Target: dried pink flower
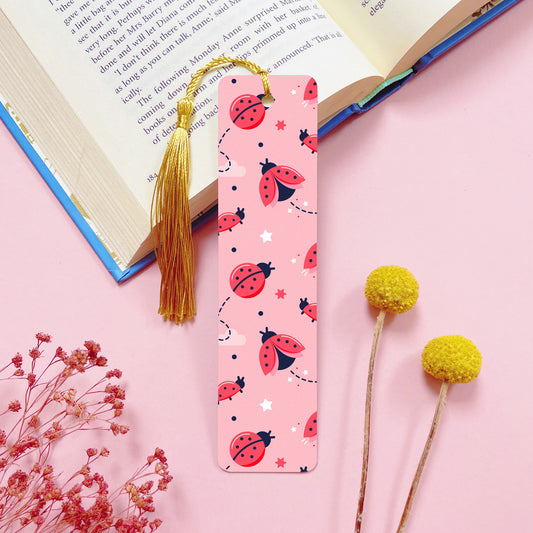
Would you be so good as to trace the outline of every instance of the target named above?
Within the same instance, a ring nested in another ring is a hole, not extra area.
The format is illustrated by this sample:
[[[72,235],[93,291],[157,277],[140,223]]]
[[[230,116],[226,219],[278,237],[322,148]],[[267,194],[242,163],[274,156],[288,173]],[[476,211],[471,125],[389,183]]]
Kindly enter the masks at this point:
[[[75,349],[69,354],[59,346],[51,360],[46,363],[42,344],[51,342],[50,334],[36,333],[37,345],[29,350],[28,370],[23,369],[24,357],[18,352],[0,372],[6,371],[13,363],[16,372],[6,378],[23,389],[20,396],[25,401],[12,400],[0,417],[8,413],[19,413],[19,420],[13,422],[13,414],[7,422],[14,424],[10,427],[0,420],[0,449],[0,531],[31,529],[31,531],[72,531],[101,533],[111,530],[128,533],[153,531],[162,525],[159,519],[149,520],[148,516],[155,511],[154,494],[165,490],[172,479],[163,450],[158,448],[125,484],[112,492],[103,476],[91,470],[91,465],[110,453],[106,447],[85,449],[86,461],[72,476],[62,474],[62,467],[55,469],[48,462],[52,457],[55,444],[60,438],[68,438],[79,430],[107,430],[115,435],[126,434],[130,427],[113,421],[122,415],[126,395],[123,387],[117,384],[104,384],[106,380],[122,377],[120,369],[110,370],[91,387],[79,391],[68,386],[70,378],[93,369],[97,369],[107,366],[107,359],[100,355],[101,346],[93,341],[86,341],[83,349]],[[126,505],[116,505],[118,498],[126,499]],[[20,465],[33,465],[26,472]],[[149,465],[157,460],[154,468]],[[17,379],[25,375],[26,379]]]
[[[119,379],[122,377],[122,372],[118,369],[114,369],[109,371],[106,373],[106,378],[111,379],[109,378],[115,377]]]
[[[93,457],[97,455],[98,454],[98,450],[95,448],[90,448],[86,450],[88,457]]]
[[[36,334],[37,341],[47,343],[51,342],[51,336],[48,334],[41,332],[40,332]]]
[[[39,358],[41,354],[41,351],[37,348],[36,347],[29,350],[29,354],[30,358],[35,359]]]
[[[18,400],[14,400],[9,403],[8,410],[12,412],[17,412],[21,410],[23,408]]]

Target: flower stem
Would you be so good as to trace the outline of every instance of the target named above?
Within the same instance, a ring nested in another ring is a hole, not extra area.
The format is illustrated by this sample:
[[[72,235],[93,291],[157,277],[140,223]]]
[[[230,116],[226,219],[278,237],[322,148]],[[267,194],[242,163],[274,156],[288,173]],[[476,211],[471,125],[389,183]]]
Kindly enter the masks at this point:
[[[355,527],[355,532],[360,533],[361,529],[363,511],[366,488],[369,457],[370,429],[371,403],[373,380],[375,358],[378,344],[382,332],[386,311],[381,309],[377,318],[374,334],[370,357],[367,383],[365,413],[364,436],[364,446],[362,468],[360,490]]]
[[[445,381],[443,381],[441,386],[437,405],[435,411],[431,427],[423,452],[419,461],[417,470],[412,483],[397,532],[400,533],[404,530],[406,523],[414,498],[422,473],[424,467],[438,426],[442,410],[444,406],[449,383]]]

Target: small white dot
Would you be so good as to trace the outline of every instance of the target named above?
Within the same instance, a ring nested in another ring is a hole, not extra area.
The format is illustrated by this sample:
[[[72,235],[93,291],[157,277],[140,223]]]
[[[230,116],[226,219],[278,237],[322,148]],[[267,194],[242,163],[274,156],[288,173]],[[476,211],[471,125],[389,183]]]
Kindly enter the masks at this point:
[[[304,370],[303,373],[304,375],[308,375],[308,371],[306,370]]]
[[[293,378],[292,377],[288,377],[288,381],[291,382],[293,381]]]
[[[296,258],[292,258],[291,261],[291,263],[295,264],[296,262]]]
[[[303,204],[304,206],[308,206],[308,202],[306,201],[304,201]]]

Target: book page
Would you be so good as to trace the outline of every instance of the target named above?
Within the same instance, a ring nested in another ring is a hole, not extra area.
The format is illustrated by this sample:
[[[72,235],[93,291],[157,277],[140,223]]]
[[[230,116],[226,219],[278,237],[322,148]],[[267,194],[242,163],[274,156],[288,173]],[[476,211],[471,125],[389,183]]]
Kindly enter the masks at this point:
[[[375,68],[343,33],[317,2],[305,0],[278,0],[266,3],[241,0],[28,0],[0,0],[0,6],[113,165],[141,204],[149,213],[153,186],[166,145],[175,128],[177,100],[182,97],[193,74],[212,59],[223,55],[247,58],[272,72],[312,74],[317,79],[321,100],[359,79],[378,76]],[[191,199],[217,179],[216,96],[218,81],[229,69],[222,69],[206,76],[196,98],[191,137],[192,166]],[[234,73],[244,74],[243,69],[231,69]]]
[[[321,3],[343,30],[358,46],[372,62],[380,73],[385,77],[397,74],[410,67],[450,31],[462,21],[487,2],[484,0],[347,0],[321,0]],[[415,50],[410,51],[420,41],[420,45]]]

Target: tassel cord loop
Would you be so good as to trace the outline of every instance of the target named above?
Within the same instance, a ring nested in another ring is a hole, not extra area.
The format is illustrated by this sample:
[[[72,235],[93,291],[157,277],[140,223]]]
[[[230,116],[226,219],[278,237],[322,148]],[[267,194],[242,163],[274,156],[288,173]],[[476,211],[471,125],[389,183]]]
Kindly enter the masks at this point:
[[[270,84],[268,78],[268,72],[263,69],[258,65],[250,61],[239,58],[234,58],[223,56],[212,60],[193,75],[186,92],[186,98],[193,101],[194,97],[194,94],[201,84],[201,81],[204,75],[209,71],[227,64],[231,64],[243,67],[247,69],[252,73],[260,76],[263,84],[264,92],[264,97],[270,97],[271,93]]]

